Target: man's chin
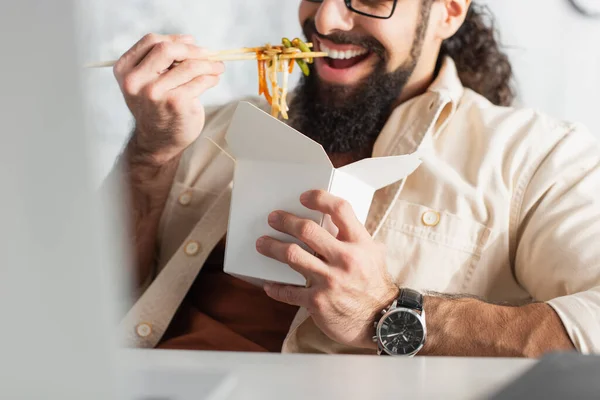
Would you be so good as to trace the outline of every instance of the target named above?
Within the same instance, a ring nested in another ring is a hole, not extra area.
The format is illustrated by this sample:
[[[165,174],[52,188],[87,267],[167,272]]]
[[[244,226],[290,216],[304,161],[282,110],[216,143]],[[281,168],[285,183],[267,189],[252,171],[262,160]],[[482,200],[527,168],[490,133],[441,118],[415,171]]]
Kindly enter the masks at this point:
[[[356,93],[360,92],[360,88],[358,84],[352,85],[342,85],[319,81],[317,92],[318,100],[321,104],[334,107],[342,108],[354,97]]]
[[[335,82],[330,82],[323,79],[318,75],[316,74],[312,77],[315,96],[319,103],[330,106],[338,107],[342,107],[350,102],[364,90],[365,80],[346,84],[342,84]]]

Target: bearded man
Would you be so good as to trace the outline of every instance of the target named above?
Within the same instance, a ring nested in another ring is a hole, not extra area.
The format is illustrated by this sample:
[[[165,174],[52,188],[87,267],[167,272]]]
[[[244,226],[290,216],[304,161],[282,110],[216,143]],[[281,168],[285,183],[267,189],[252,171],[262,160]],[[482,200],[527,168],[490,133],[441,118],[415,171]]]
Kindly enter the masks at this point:
[[[114,173],[129,187],[135,261],[133,274],[139,296],[120,326],[133,346],[178,349],[402,355],[504,356],[537,357],[549,351],[574,350],[584,353],[600,352],[600,249],[595,240],[600,234],[600,152],[597,142],[581,125],[558,121],[532,110],[512,108],[511,65],[500,48],[484,8],[467,0],[302,0],[298,16],[307,40],[330,57],[316,60],[291,97],[289,124],[324,147],[336,168],[362,159],[418,152],[423,163],[409,178],[376,192],[365,225],[360,224],[346,201],[316,189],[303,194],[299,201],[308,208],[330,215],[340,234],[333,236],[315,223],[276,209],[264,223],[305,243],[313,251],[268,237],[256,238],[256,251],[293,268],[307,278],[307,288],[268,283],[260,288],[223,273],[223,259],[234,163],[205,137],[225,146],[224,137],[237,103],[205,108],[200,95],[217,85],[225,65],[207,60],[207,51],[186,35],[147,35],[121,57],[113,70],[137,125]],[[267,110],[268,105],[258,99],[246,99]]]

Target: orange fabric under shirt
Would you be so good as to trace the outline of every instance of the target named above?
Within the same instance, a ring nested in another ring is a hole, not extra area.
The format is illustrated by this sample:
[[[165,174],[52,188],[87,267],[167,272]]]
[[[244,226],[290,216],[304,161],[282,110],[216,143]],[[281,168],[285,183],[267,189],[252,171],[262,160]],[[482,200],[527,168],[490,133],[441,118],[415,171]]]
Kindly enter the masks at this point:
[[[175,316],[158,347],[164,349],[212,350],[225,351],[274,352],[280,352],[284,340],[298,308],[274,301],[265,294],[262,288],[252,285],[223,272],[224,245],[222,241],[210,255]]]

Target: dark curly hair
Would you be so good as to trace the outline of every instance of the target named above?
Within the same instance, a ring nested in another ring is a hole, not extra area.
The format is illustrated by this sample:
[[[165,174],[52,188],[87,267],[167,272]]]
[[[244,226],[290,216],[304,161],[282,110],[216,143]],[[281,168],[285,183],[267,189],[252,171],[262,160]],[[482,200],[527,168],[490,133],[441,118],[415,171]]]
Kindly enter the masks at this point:
[[[443,42],[440,54],[440,61],[445,56],[450,56],[456,64],[459,76],[464,86],[469,88],[482,95],[496,105],[507,106],[511,105],[516,95],[512,86],[513,80],[513,71],[507,55],[502,50],[494,23],[494,18],[489,8],[480,4],[472,3],[463,24],[456,34]]]

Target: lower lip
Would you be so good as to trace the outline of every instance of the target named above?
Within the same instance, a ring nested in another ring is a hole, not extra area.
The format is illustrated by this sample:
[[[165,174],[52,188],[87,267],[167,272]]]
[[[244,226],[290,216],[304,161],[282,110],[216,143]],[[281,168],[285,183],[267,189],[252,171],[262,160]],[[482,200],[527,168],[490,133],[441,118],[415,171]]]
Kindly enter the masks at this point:
[[[324,58],[315,58],[315,64],[316,70],[321,79],[330,83],[343,84],[352,84],[357,82],[369,74],[369,68],[370,62],[375,56],[375,54],[370,54],[367,58],[348,68],[339,69],[335,68],[332,68]]]

